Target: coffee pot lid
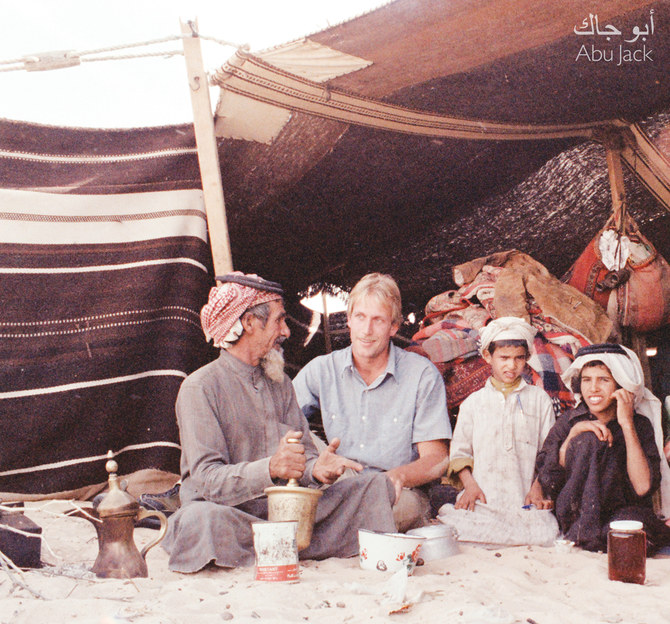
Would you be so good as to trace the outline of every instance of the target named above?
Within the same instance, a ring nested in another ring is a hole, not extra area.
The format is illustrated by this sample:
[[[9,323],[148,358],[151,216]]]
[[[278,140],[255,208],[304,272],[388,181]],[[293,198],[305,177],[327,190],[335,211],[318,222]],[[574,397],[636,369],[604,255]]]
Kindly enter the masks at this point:
[[[100,518],[107,516],[120,515],[130,515],[136,513],[139,509],[139,502],[128,493],[124,489],[119,481],[117,474],[118,470],[118,464],[113,458],[113,452],[110,450],[107,455],[108,459],[105,466],[109,475],[108,480],[109,490],[102,499],[96,509]]]

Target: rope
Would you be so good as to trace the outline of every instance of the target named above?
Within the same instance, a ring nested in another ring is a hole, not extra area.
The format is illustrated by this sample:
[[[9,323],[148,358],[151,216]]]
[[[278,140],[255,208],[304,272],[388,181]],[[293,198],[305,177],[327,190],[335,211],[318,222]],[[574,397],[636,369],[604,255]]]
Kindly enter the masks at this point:
[[[0,61],[0,64],[14,64],[23,63],[24,58],[17,58],[19,59],[14,59],[2,61]]]
[[[239,44],[227,41],[228,40],[222,40],[215,38],[199,34],[199,38],[210,41],[214,42],[225,47],[233,47],[237,49],[249,50],[249,44]]]
[[[181,40],[187,38],[195,37],[216,43],[222,46],[245,50],[249,48],[247,44],[241,45],[229,41],[201,35],[194,31],[193,35],[176,35],[155,39],[88,50],[80,52],[72,51],[65,52],[63,56],[64,63],[70,60],[71,64],[64,64],[59,67],[57,63],[51,69],[75,65],[86,62],[117,60],[126,60],[138,58],[157,57],[169,58],[176,55],[183,55],[183,51],[171,50],[162,52],[121,55],[111,55],[86,59],[81,57],[152,45]],[[0,65],[6,65],[10,67],[0,67],[0,72],[6,72],[26,69],[26,63],[32,62],[36,66],[33,71],[37,69],[43,56],[45,64],[50,60],[54,63],[53,59],[49,58],[49,53],[27,55],[21,58],[5,60],[0,60]]]
[[[152,45],[169,41],[173,41],[181,39],[181,36],[170,36],[163,38],[128,44],[124,44],[84,51],[79,54],[80,56],[115,51],[128,48]]]
[[[169,51],[152,53],[148,53],[129,55],[116,55],[92,58],[90,59],[81,59],[81,62],[91,62],[115,60],[126,60],[147,57],[164,57],[169,58],[176,55],[182,55],[184,54],[182,50],[173,50]]]

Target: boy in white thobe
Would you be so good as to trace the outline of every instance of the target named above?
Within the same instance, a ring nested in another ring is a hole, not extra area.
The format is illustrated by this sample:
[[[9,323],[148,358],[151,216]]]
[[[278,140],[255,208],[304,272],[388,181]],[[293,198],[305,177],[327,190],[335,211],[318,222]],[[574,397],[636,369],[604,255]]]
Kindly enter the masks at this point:
[[[454,505],[444,505],[440,510],[440,520],[455,527],[461,540],[501,544],[549,542],[556,534],[555,520],[547,511],[552,503],[543,497],[534,475],[536,457],[555,419],[551,399],[542,388],[527,384],[521,376],[532,348],[535,331],[527,322],[515,317],[504,317],[492,321],[481,332],[481,354],[491,366],[492,374],[485,386],[468,397],[461,405],[452,441],[448,474],[456,476],[463,488]],[[524,510],[523,506],[532,506],[543,512],[539,516],[531,510]]]

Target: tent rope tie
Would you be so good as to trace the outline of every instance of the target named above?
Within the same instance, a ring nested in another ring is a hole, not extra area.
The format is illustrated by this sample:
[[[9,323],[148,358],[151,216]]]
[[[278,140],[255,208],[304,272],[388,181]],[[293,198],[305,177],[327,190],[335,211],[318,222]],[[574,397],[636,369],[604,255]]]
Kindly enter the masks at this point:
[[[5,72],[21,70],[32,71],[42,71],[75,66],[79,65],[83,62],[118,60],[125,60],[150,57],[164,57],[168,58],[177,55],[183,55],[183,50],[169,50],[160,52],[107,56],[91,58],[81,58],[83,57],[133,48],[153,45],[180,40],[196,36],[201,39],[213,42],[225,47],[232,47],[238,50],[249,50],[249,44],[239,44],[224,40],[195,33],[191,36],[187,35],[177,35],[126,44],[122,44],[78,52],[73,50],[45,52],[7,60],[0,60],[0,72]]]

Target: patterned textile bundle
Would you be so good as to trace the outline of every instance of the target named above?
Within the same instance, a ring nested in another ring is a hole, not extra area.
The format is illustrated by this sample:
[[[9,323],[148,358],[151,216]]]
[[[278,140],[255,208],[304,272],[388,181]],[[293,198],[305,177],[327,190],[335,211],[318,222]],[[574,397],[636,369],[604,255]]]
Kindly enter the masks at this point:
[[[477,354],[477,342],[476,337],[471,337],[467,331],[457,330],[444,330],[437,333],[425,341],[423,346],[429,357],[433,361],[447,362],[460,357],[466,358]]]
[[[445,383],[448,408],[452,410],[463,402],[469,395],[483,387],[491,373],[491,367],[480,355],[465,359],[460,359],[447,363],[436,365],[441,372]]]
[[[477,301],[487,309],[489,304],[493,300],[495,291],[495,284],[499,275],[502,271],[502,267],[497,267],[485,265],[477,275],[473,281],[461,287],[460,292],[462,300],[466,300],[474,303]]]
[[[503,267],[484,264],[479,266],[476,261],[471,261],[477,270],[468,274],[472,281],[463,284],[459,290],[437,295],[426,305],[427,317],[434,322],[423,327],[413,336],[413,343],[407,348],[431,359],[436,365],[444,378],[449,408],[454,409],[471,393],[483,387],[490,374],[490,368],[477,352],[479,333],[487,320],[499,317],[494,302],[497,281],[503,271]],[[523,292],[523,309],[531,325],[538,330],[529,362],[522,375],[527,382],[541,387],[551,396],[556,415],[574,406],[574,399],[571,392],[562,381],[561,375],[570,366],[576,352],[580,347],[591,343],[579,333],[570,333],[552,317],[547,315],[528,292]],[[517,256],[518,252],[509,252],[500,256],[506,260]],[[446,306],[442,316],[439,308],[441,304]],[[475,327],[467,319],[477,319]]]
[[[478,335],[477,330],[461,328],[447,321],[426,326],[414,336],[413,340],[423,339],[422,346],[427,356],[434,362],[447,362],[459,358],[467,358],[478,354],[477,343]]]
[[[0,282],[4,300],[0,312],[0,429],[0,491],[39,495],[70,490],[106,480],[105,455],[111,449],[116,455],[123,475],[148,467],[178,473],[180,451],[173,403],[182,380],[211,357],[200,327],[199,312],[212,282],[205,215],[201,190],[187,190],[99,195],[70,195],[0,189]]]
[[[538,333],[534,340],[534,348],[525,370],[527,374],[527,381],[544,389],[552,399],[555,413],[559,414],[573,407],[575,403],[571,390],[567,388],[561,378],[562,374],[568,369],[574,358],[571,352],[564,347],[552,343],[544,336]]]

